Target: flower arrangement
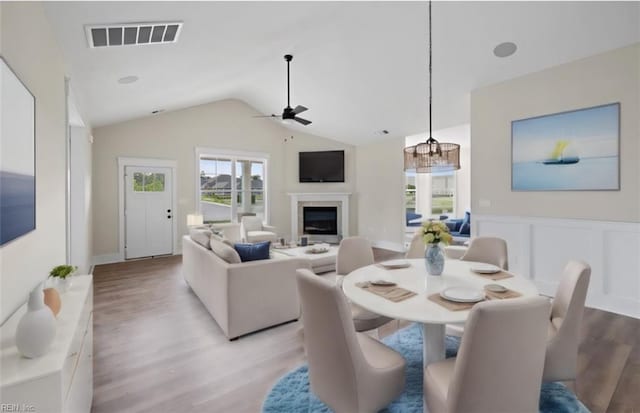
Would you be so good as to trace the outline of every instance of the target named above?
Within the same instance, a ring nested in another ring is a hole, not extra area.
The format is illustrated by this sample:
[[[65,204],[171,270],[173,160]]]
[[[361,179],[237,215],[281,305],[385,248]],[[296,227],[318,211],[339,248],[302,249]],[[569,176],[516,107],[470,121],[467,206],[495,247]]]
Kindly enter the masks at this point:
[[[447,245],[452,242],[452,237],[447,226],[441,221],[436,221],[430,220],[425,222],[424,222],[421,228],[421,233],[425,244],[437,244],[442,243]]]

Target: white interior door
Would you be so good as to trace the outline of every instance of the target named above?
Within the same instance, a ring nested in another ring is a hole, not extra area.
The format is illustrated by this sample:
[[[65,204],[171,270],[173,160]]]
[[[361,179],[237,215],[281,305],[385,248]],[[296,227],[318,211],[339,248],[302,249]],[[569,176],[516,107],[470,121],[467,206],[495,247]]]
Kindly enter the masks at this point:
[[[127,259],[171,254],[173,249],[173,222],[174,212],[172,208],[172,169],[160,167],[147,167],[125,166],[125,258]]]

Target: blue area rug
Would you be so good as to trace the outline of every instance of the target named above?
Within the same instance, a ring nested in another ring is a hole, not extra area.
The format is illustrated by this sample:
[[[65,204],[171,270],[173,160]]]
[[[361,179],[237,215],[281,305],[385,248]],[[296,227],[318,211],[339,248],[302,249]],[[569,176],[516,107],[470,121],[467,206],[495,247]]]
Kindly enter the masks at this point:
[[[423,409],[423,396],[422,339],[420,326],[415,324],[393,334],[382,341],[402,354],[407,362],[405,391],[382,412],[387,413],[421,413]],[[263,406],[263,413],[331,413],[330,408],[323,403],[310,392],[307,365],[303,365],[280,379],[268,394]],[[589,411],[566,386],[560,383],[543,383],[540,400],[540,413],[589,413]],[[447,357],[454,357],[457,353],[459,338],[448,336],[446,340],[446,351]]]

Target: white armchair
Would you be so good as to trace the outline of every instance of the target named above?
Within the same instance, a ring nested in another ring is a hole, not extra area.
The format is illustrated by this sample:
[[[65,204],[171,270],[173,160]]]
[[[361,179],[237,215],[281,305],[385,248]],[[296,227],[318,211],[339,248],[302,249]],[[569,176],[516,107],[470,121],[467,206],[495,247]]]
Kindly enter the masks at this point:
[[[277,237],[276,228],[272,226],[264,225],[261,218],[256,216],[243,216],[241,223],[241,230],[244,241],[249,243],[253,243],[266,241],[270,241],[273,243],[277,241]]]

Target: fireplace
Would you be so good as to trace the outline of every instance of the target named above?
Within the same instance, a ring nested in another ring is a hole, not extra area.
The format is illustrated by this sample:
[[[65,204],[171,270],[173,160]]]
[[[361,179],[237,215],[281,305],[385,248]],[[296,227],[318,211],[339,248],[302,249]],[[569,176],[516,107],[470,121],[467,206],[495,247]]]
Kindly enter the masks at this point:
[[[338,208],[334,206],[303,206],[303,234],[308,235],[331,236],[338,236]]]

